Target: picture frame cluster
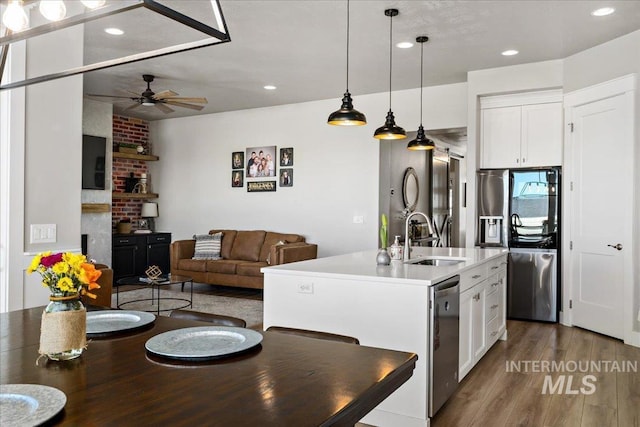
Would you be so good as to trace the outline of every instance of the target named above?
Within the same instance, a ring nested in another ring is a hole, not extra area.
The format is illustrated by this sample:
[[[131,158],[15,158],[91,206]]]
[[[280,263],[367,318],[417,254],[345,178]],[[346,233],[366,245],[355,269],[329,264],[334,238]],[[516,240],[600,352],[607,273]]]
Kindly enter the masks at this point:
[[[257,147],[247,147],[245,151],[240,151],[232,152],[231,159],[232,166],[231,177],[231,184],[232,188],[243,188],[246,180],[247,184],[247,192],[259,192],[276,191],[277,186],[284,187],[293,187],[293,175],[294,151],[293,147],[280,148],[278,151],[276,146],[259,146]],[[279,153],[277,160],[275,155]]]

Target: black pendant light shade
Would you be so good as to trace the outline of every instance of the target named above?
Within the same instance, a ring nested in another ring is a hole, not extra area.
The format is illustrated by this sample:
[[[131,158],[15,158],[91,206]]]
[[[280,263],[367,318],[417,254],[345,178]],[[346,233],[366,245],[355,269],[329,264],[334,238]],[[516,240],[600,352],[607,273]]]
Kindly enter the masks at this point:
[[[360,126],[366,124],[366,118],[364,114],[354,109],[353,106],[351,95],[347,89],[342,100],[342,105],[340,109],[330,114],[327,123],[331,125],[346,126]]]
[[[420,123],[416,138],[408,143],[407,149],[414,151],[422,151],[431,150],[435,148],[434,142],[426,137],[422,123],[422,119],[423,113],[422,109],[423,103],[423,51],[424,43],[428,41],[428,36],[418,36],[415,41],[421,44],[421,63],[420,102]]]
[[[418,151],[423,150],[421,151],[431,150],[435,148],[435,143],[431,139],[427,138],[424,132],[424,129],[422,125],[420,125],[415,139],[409,142],[407,149],[414,151]]]
[[[391,108],[392,78],[392,21],[393,17],[398,15],[399,11],[396,9],[385,9],[385,16],[390,16],[390,31],[389,44],[390,48],[389,52],[389,108],[384,125],[376,130],[374,134],[374,138],[384,140],[389,140],[402,139],[406,138],[406,133],[404,129],[396,125],[394,115]]]
[[[397,126],[395,122],[395,118],[393,113],[390,109],[387,114],[385,124],[377,129],[374,134],[374,138],[387,140],[400,139],[406,138],[406,134],[405,130],[401,127]]]
[[[347,77],[346,86],[346,90],[342,99],[342,104],[340,109],[330,114],[328,118],[327,123],[331,125],[344,126],[360,126],[366,124],[366,118],[364,114],[354,109],[351,95],[348,88],[349,84],[349,4],[349,0],[347,0],[347,52],[346,71]]]

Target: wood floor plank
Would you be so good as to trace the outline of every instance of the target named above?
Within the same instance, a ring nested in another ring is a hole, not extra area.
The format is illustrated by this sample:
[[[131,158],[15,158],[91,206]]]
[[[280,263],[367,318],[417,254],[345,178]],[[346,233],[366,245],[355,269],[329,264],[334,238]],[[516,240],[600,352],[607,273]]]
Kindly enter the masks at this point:
[[[640,348],[632,347],[619,342],[615,346],[616,352],[616,361],[620,363],[635,363],[636,370],[629,372],[620,372],[616,373],[617,389],[618,416],[618,427],[640,427],[640,371]]]
[[[598,405],[594,405],[585,403],[582,416],[581,427],[618,427],[617,416],[617,411],[609,407]]]

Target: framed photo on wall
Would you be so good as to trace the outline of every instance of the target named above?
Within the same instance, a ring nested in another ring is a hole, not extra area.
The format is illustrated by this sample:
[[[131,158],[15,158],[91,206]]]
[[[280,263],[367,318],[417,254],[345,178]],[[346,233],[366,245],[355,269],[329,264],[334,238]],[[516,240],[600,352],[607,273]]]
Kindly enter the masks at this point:
[[[280,171],[280,179],[279,179],[281,188],[282,187],[291,187],[293,184],[293,169],[291,168],[281,168]]]
[[[242,170],[234,170],[236,171],[232,171],[232,187],[243,187],[244,182],[243,181],[243,174]]]
[[[260,147],[250,147],[246,149],[246,160],[247,158],[245,176],[248,178],[252,178],[275,177],[276,175],[275,159],[276,153],[276,146],[264,146]]]
[[[289,147],[290,148],[281,148],[280,151],[280,166],[283,167],[288,167],[293,166],[293,148]]]
[[[239,151],[241,152],[233,152],[232,155],[232,169],[234,170],[239,169],[243,169],[244,167],[244,152]]]

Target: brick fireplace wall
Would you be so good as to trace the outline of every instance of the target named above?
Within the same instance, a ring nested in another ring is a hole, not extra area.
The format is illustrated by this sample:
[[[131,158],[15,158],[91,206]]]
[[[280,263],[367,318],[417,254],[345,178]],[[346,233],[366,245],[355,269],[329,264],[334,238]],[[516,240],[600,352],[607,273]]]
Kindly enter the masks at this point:
[[[150,153],[149,134],[149,126],[148,122],[141,119],[133,118],[117,115],[113,115],[113,150],[117,152],[119,143],[124,143],[140,145],[144,147],[146,153]],[[125,191],[125,178],[128,178],[132,172],[136,178],[140,178],[142,173],[147,173],[147,165],[145,161],[137,160],[114,158],[112,172],[113,178],[113,189],[114,193]],[[127,199],[120,199],[114,196],[112,202],[112,225],[115,232],[116,225],[121,219],[128,218],[132,221],[132,230],[137,229],[143,200]]]

